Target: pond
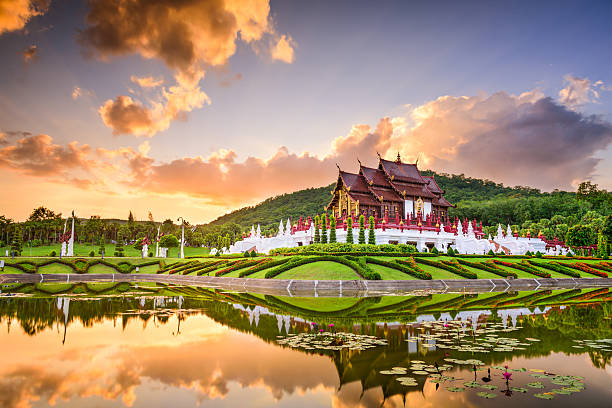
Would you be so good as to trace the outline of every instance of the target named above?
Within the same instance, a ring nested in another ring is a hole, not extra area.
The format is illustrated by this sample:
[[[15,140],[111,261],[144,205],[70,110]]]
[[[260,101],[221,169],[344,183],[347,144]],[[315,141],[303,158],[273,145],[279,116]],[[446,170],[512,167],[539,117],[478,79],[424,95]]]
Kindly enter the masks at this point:
[[[470,294],[421,292],[410,296],[309,298],[229,292],[207,288],[153,283],[2,284],[0,299],[0,343],[3,347],[0,368],[0,406],[12,408],[37,407],[181,407],[185,406],[240,407],[284,406],[289,407],[512,406],[607,407],[612,397],[612,295],[607,288]]]

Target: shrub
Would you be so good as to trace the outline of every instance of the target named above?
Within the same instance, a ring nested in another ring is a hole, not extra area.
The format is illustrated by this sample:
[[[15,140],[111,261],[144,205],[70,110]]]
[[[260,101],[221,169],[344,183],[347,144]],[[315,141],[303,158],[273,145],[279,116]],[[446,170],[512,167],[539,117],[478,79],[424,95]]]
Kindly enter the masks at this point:
[[[350,215],[347,219],[347,230],[346,243],[349,244],[353,244],[353,235],[352,222],[352,218]]]
[[[153,255],[153,251],[149,251],[148,253],[148,257],[153,257],[154,253]]]
[[[549,273],[540,271],[532,267],[528,264],[524,263],[518,264],[520,263],[515,263],[502,261],[498,260],[492,260],[496,264],[504,265],[504,266],[520,270],[540,277],[545,278],[550,278],[551,276]]]
[[[449,246],[447,250],[447,255],[450,256],[454,256],[455,254],[454,250]]]
[[[580,278],[580,274],[570,269],[564,267],[560,264],[556,262],[542,262],[531,260],[530,259],[529,263],[533,265],[541,268],[555,271],[562,274],[576,278]]]
[[[42,245],[42,241],[39,239],[34,239],[30,241],[31,246],[34,247],[38,247]]]
[[[57,255],[56,251],[54,250],[52,250],[49,254],[50,257],[56,257]]]
[[[268,269],[276,266],[281,265],[291,260],[291,258],[278,259],[274,260],[267,258],[262,262],[250,267],[247,269],[239,273],[239,277],[243,277],[247,276],[264,269]]]
[[[335,243],[336,241],[336,220],[334,215],[332,213],[330,220],[330,226],[329,243]]]
[[[375,232],[375,224],[374,217],[370,215],[369,220],[369,227],[368,244],[372,245],[376,245]]]
[[[606,278],[609,276],[604,272],[600,271],[590,267],[590,266],[576,262],[575,263],[567,265],[569,267],[600,277]]]
[[[495,256],[495,254],[493,250],[491,248],[488,253],[486,253],[488,254],[486,255]]]
[[[542,258],[543,255],[542,254],[540,251],[537,251],[535,255],[537,258]]]
[[[359,218],[359,232],[358,243],[361,244],[366,244],[365,233],[365,217],[362,213]]]
[[[402,272],[415,277],[419,279],[427,280],[431,280],[432,278],[430,274],[421,270],[414,262],[410,263],[405,261],[396,260],[395,262],[376,259],[376,258],[367,257],[365,262],[384,266],[393,269],[398,270]]]
[[[342,256],[332,255],[325,255],[321,256],[301,257],[296,257],[287,262],[268,271],[265,276],[266,279],[273,278],[281,273],[301,265],[321,261],[328,261],[337,262],[348,266],[364,279],[371,280],[380,280],[381,278],[380,274],[371,270],[371,269],[347,258]]]
[[[416,262],[437,268],[446,270],[450,272],[469,279],[476,279],[477,275],[470,271],[465,268],[461,268],[458,264],[450,261],[442,261],[444,262],[433,261],[421,258],[415,258]]]
[[[532,256],[532,254],[529,250],[524,254],[527,256]]]
[[[250,257],[250,254],[248,250],[246,250],[243,255],[245,257]]]
[[[433,246],[430,252],[434,254],[439,254],[439,253],[438,249],[434,246],[434,248]]]
[[[508,272],[502,269],[491,263],[479,262],[473,262],[467,261],[463,259],[458,259],[457,262],[461,264],[486,271],[506,278],[510,277],[517,278],[516,274],[512,272]]]
[[[93,250],[92,249],[89,253],[89,257],[94,257],[95,255],[95,251]]]
[[[325,243],[329,242],[327,240],[327,224],[328,218],[327,220],[327,215],[326,213],[322,215],[321,222],[321,243],[325,244]]]
[[[98,255],[99,254],[101,255],[104,251],[105,253],[105,242],[104,237],[101,237],[99,241]]]
[[[314,221],[314,226],[315,230],[314,237],[314,243],[320,243],[320,229],[319,231],[320,223],[320,219],[318,215],[316,215]]]
[[[573,254],[571,250],[569,250],[566,255],[568,257],[573,257]]]
[[[255,258],[257,255],[256,251],[252,250],[250,254],[251,258]]]

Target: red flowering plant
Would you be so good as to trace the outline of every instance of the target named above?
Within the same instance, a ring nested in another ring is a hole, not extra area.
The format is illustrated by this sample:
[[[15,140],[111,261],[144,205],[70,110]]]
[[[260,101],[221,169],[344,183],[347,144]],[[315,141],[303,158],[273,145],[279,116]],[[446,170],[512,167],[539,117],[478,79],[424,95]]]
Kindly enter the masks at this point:
[[[540,271],[524,263],[515,263],[507,262],[499,260],[493,260],[494,263],[497,264],[516,269],[538,276],[544,278],[550,278],[551,276],[549,273]]]
[[[567,265],[567,266],[593,275],[601,277],[606,278],[608,277],[607,273],[600,271],[590,267],[585,264],[577,263],[578,262],[571,264]]]

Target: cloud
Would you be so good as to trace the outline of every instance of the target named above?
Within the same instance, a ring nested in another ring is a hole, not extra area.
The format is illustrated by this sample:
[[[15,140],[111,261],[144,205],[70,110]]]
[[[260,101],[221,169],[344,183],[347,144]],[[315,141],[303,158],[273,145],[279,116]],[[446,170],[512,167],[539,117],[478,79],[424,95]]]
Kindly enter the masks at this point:
[[[0,35],[7,32],[22,30],[31,18],[37,16],[44,14],[48,9],[50,0],[0,0]]]
[[[105,125],[113,129],[113,134],[132,134],[137,136],[144,135],[150,135],[155,130],[154,122],[150,111],[138,102],[134,102],[130,96],[119,95],[115,100],[108,100],[100,107],[99,112]]]
[[[389,151],[400,151],[407,157],[415,158],[420,154],[424,161],[424,166],[451,173],[464,173],[477,177],[481,177],[512,185],[527,185],[549,190],[556,188],[571,189],[580,181],[588,179],[594,175],[598,161],[595,157],[596,153],[612,143],[612,125],[597,116],[588,116],[570,109],[534,92],[528,92],[518,96],[499,92],[489,96],[456,97],[444,96],[413,109],[410,118],[415,125],[410,126],[405,123],[396,129]]]
[[[119,1],[92,0],[86,17],[87,27],[79,33],[78,40],[90,54],[105,59],[120,55],[137,54],[146,59],[159,59],[176,72],[176,85],[162,91],[162,101],[151,100],[144,103],[152,105],[149,113],[151,125],[146,131],[139,127],[140,133],[150,136],[167,128],[172,120],[184,118],[185,113],[209,103],[208,97],[199,87],[199,81],[204,77],[205,69],[211,66],[224,66],[236,51],[237,40],[253,45],[267,36],[271,38],[278,36],[271,21],[269,0],[187,0],[177,1],[165,0],[153,2],[147,0]],[[283,36],[277,45],[279,58],[293,60],[290,37]],[[130,127],[111,127],[114,134],[129,133]],[[106,112],[113,104],[106,101],[100,113]],[[115,122],[104,120],[109,127]],[[141,111],[140,118],[145,118]]]
[[[287,35],[282,35],[277,42],[273,47],[271,51],[271,55],[273,59],[285,62],[289,64],[293,62],[294,58],[294,50],[295,44],[291,36]]]
[[[176,76],[177,84],[168,88],[162,88],[159,101],[150,101],[151,107],[145,106],[141,103],[133,100],[130,96],[120,95],[114,101],[109,99],[99,108],[99,112],[106,126],[113,129],[113,135],[126,134],[138,136],[152,136],[158,132],[168,129],[173,120],[186,118],[186,113],[210,103],[210,99],[200,88],[198,84],[204,72],[200,72],[196,77],[179,75]],[[144,83],[149,83],[147,78]]]
[[[28,175],[50,177],[64,174],[66,170],[71,170],[78,169],[88,171],[90,166],[87,157],[90,151],[90,147],[86,145],[79,146],[77,142],[72,142],[62,146],[53,143],[53,139],[49,136],[44,134],[40,134],[34,136],[30,135],[20,138],[13,144],[0,149],[0,167],[10,168],[21,172]]]
[[[24,63],[28,63],[35,59],[36,58],[38,49],[36,45],[32,45],[22,50],[22,55]]]
[[[602,81],[596,81],[593,85],[588,78],[584,78],[576,77],[568,74],[564,76],[564,83],[565,87],[559,91],[559,99],[560,103],[571,108],[577,108],[589,103],[597,102],[599,98],[599,88],[606,91],[606,88]]]
[[[164,83],[164,79],[160,77],[161,78],[155,78],[151,76],[143,77],[139,77],[132,75],[130,78],[131,81],[138,84],[140,87],[145,88],[154,88],[160,86]]]

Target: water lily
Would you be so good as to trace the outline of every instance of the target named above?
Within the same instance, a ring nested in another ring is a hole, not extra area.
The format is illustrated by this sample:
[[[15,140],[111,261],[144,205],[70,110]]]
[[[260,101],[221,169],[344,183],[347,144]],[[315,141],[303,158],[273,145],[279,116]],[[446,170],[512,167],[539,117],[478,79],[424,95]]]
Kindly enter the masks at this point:
[[[506,371],[506,372],[503,373],[503,375],[506,380],[507,381],[511,380],[511,378],[512,374]]]

